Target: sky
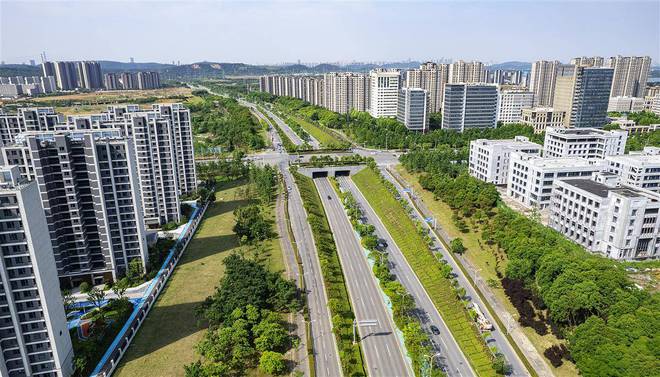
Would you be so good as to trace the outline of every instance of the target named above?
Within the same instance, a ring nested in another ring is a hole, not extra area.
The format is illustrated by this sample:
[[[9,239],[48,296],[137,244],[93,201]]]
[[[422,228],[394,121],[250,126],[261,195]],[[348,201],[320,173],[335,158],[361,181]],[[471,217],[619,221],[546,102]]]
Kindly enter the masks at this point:
[[[43,50],[49,60],[107,60],[128,61],[131,56],[138,62],[188,63],[204,61],[274,64],[300,61],[304,63],[361,61],[366,62],[451,59],[480,60],[485,62],[524,61],[556,59],[566,62],[576,56],[650,55],[656,64],[660,62],[660,1],[579,2],[571,1],[480,1],[347,1],[305,2],[281,1],[264,2],[250,1],[22,1],[0,0],[0,60],[12,64],[37,60]]]

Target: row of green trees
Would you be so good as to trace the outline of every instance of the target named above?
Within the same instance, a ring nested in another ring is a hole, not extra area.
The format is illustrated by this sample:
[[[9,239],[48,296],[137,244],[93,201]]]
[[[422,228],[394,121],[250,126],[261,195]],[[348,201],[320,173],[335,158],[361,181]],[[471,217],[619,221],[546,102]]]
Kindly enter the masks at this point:
[[[207,136],[197,141],[207,147],[221,147],[225,150],[230,151],[237,149],[250,149],[255,150],[265,147],[265,142],[261,134],[263,127],[247,108],[240,105],[235,99],[225,97],[205,95],[199,100],[185,102],[192,112],[193,132],[198,135],[202,134]]]
[[[534,305],[547,310],[553,326],[559,326],[558,335],[569,338],[569,349],[582,375],[589,376],[633,376],[644,370],[650,375],[660,375],[656,334],[660,334],[660,303],[658,294],[636,288],[628,277],[622,264],[590,253],[553,230],[508,208],[499,202],[497,192],[493,185],[484,183],[469,176],[463,171],[455,175],[455,165],[446,158],[433,158],[437,151],[416,151],[402,158],[404,166],[414,172],[427,171],[435,173],[422,175],[420,183],[449,205],[458,215],[473,219],[478,218],[485,243],[495,243],[507,253],[508,262],[505,274],[508,279],[523,281],[536,297]],[[418,154],[429,154],[422,158]]]

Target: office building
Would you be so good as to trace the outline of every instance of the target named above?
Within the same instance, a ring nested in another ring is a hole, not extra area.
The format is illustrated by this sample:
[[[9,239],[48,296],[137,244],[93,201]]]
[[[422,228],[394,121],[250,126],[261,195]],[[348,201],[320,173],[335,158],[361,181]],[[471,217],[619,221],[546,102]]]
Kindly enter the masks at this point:
[[[324,75],[322,82],[323,88],[322,92],[324,97],[322,102],[323,106],[332,111],[344,114],[353,110],[364,112],[368,109],[369,95],[369,77],[364,74],[350,73],[328,73]]]
[[[608,171],[620,177],[620,183],[638,188],[656,192],[660,192],[660,148],[651,147],[647,147],[641,152],[634,152],[629,154],[623,155],[606,156],[605,159],[608,164]]]
[[[574,58],[571,64],[588,67],[604,67],[614,69],[611,90],[611,97],[632,97],[643,98],[644,96],[651,64],[651,58],[648,56],[641,57],[631,56],[628,57],[620,56],[606,58],[600,57],[590,57]]]
[[[498,109],[498,89],[496,85],[490,84],[447,84],[445,87],[442,122],[442,128],[462,132],[466,129],[475,128],[495,128],[497,123]]]
[[[446,64],[439,64],[427,62],[421,65],[419,69],[414,69],[406,71],[406,77],[405,86],[409,88],[420,88],[427,91],[429,98],[429,112],[440,112],[442,107],[444,90],[444,86],[448,82],[449,66]]]
[[[486,70],[484,64],[478,61],[467,62],[460,60],[449,65],[448,80],[449,83],[486,83]]]
[[[635,112],[639,112],[644,110],[644,98],[630,97],[619,96],[615,97],[610,97],[607,112],[618,112],[622,113]]]
[[[563,111],[556,111],[552,108],[536,107],[538,108],[526,108],[522,109],[520,123],[534,127],[534,132],[537,133],[545,132],[546,128],[559,128],[563,127],[565,112]]]
[[[609,102],[613,70],[609,68],[594,68],[577,66],[558,71],[553,102],[553,109],[566,112],[565,126],[573,128],[602,128],[607,122],[607,109]]]
[[[651,104],[650,111],[659,116],[660,116],[660,95],[656,95],[656,96],[652,98]]]
[[[428,93],[426,90],[419,88],[402,88],[400,91],[398,101],[397,120],[406,126],[410,130],[425,132],[428,128],[429,124],[429,120],[428,116],[429,112],[429,98]]]
[[[606,170],[607,164],[603,159],[588,159],[577,157],[544,158],[535,155],[517,152],[512,152],[510,156],[507,183],[507,194],[525,207],[543,209],[547,207],[550,203],[553,184],[558,180],[576,178],[589,178],[594,173]]]
[[[37,182],[49,232],[56,267],[62,288],[77,286],[83,281],[99,284],[120,278],[125,274],[131,261],[138,260],[145,270],[148,263],[147,247],[143,220],[136,161],[130,140],[123,136],[119,130],[35,132],[22,133],[14,144],[0,148],[0,157],[4,166],[17,165],[23,176]]]
[[[469,161],[469,173],[474,177],[483,181],[499,185],[507,185],[509,166],[509,157],[512,152],[520,152],[540,156],[542,150],[542,146],[529,141],[529,139],[523,136],[517,136],[513,139],[509,140],[494,140],[478,139],[470,142]]]
[[[557,181],[552,195],[550,210],[549,226],[593,252],[602,254],[613,259],[622,260],[654,259],[660,256],[658,248],[660,243],[658,213],[660,209],[660,195],[625,185],[617,185],[612,177],[605,175],[597,175],[591,179],[574,179]]]
[[[529,86],[530,91],[534,93],[534,106],[539,107],[548,107],[552,106],[557,70],[561,63],[558,61],[537,61],[532,64]]]
[[[520,90],[501,90],[499,93],[499,102],[498,121],[503,124],[514,123],[519,123],[522,119],[522,110],[526,108],[530,108],[533,106],[534,98],[534,94],[531,92]]]
[[[401,76],[399,69],[383,69],[380,68],[369,71],[370,87],[370,102],[369,111],[372,116],[376,118],[383,117],[387,117],[396,118],[398,109],[398,100]]]
[[[32,108],[25,107],[17,109],[17,114],[0,114],[0,144],[7,145],[15,142],[17,136],[21,133],[31,131],[54,131],[60,128],[60,124],[64,120],[58,113],[57,115],[52,107],[48,107]]]
[[[0,207],[2,214],[0,241],[0,346],[0,376],[60,376],[67,377],[73,374],[73,350],[62,301],[48,228],[36,182],[25,180],[20,174],[19,168],[15,166],[0,167]]]
[[[551,158],[565,157],[597,158],[601,159],[607,156],[619,155],[624,153],[627,137],[626,131],[616,130],[605,131],[600,129],[577,129],[555,128],[547,128],[545,134],[543,156]]]
[[[80,61],[76,63],[77,74],[78,80],[78,87],[85,89],[91,90],[95,90],[103,88],[103,77],[101,72],[100,63],[93,61]]]

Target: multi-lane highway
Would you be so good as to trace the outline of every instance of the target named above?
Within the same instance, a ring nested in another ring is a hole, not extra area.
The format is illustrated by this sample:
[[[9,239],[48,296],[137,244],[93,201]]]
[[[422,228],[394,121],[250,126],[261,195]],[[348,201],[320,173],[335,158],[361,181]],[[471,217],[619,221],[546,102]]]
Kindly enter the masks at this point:
[[[434,358],[434,362],[438,362],[448,376],[471,376],[475,375],[467,359],[454,339],[442,318],[402,253],[389,233],[366,199],[349,177],[337,177],[341,188],[352,193],[370,224],[374,225],[376,229],[375,233],[388,244],[387,248],[390,264],[390,269],[397,279],[413,297],[418,311],[417,315],[423,327],[428,333],[433,343],[434,352],[440,356]],[[440,332],[437,336],[429,329],[432,325],[436,326]]]
[[[529,376],[529,373],[522,361],[518,356],[499,326],[492,316],[472,285],[457,264],[450,252],[445,248],[443,244],[434,238],[434,246],[442,255],[456,273],[459,284],[466,289],[466,293],[471,299],[475,303],[480,307],[489,321],[495,326],[495,330],[491,332],[491,345],[496,346],[510,364],[512,368],[511,376]],[[407,198],[413,208],[415,208],[409,195],[404,192],[404,189],[398,181],[392,177],[388,170],[381,166],[381,172],[388,180],[394,184],[402,197]],[[421,222],[431,229],[424,217],[416,208],[413,213]]]
[[[314,180],[322,201],[335,241],[354,313],[358,323],[370,320],[377,320],[377,326],[358,327],[362,349],[364,355],[368,376],[398,377],[414,375],[403,351],[390,314],[386,308],[376,280],[373,275],[371,268],[344,210],[340,200],[327,178],[318,178]]]

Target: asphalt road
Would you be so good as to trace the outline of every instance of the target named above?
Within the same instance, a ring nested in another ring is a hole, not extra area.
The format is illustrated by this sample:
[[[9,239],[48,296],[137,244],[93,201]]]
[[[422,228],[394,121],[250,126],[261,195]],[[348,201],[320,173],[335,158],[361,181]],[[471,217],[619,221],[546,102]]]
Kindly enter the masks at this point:
[[[390,314],[386,308],[376,280],[372,274],[372,270],[363,252],[359,241],[345,212],[339,198],[326,177],[314,180],[325,210],[336,244],[353,309],[358,323],[367,320],[377,320],[377,326],[358,327],[368,376],[410,376],[414,375],[403,351]]]
[[[280,117],[271,111],[265,108],[262,108],[271,119],[273,119],[282,130],[291,140],[295,145],[299,146],[305,143],[300,136],[293,131],[287,123],[283,121]],[[241,99],[239,101],[241,104],[250,108],[260,117],[265,120],[269,123],[267,118],[263,117],[261,110],[251,103]],[[308,143],[314,149],[319,149],[320,145],[318,141],[309,134],[310,139]]]
[[[376,229],[375,234],[386,241],[388,245],[387,250],[390,263],[390,270],[396,276],[396,280],[400,282],[413,297],[418,310],[417,315],[423,327],[432,340],[434,351],[438,356],[434,357],[434,365],[443,369],[448,376],[474,376],[475,374],[465,356],[451,334],[449,330],[424,288],[386,228],[355,184],[347,177],[337,177],[342,189],[351,192],[362,209],[368,223],[373,225]],[[440,335],[434,335],[430,329],[430,325],[434,325],[440,330]]]
[[[342,376],[338,351],[334,335],[332,331],[331,317],[327,303],[327,297],[316,248],[312,234],[297,186],[287,168],[286,162],[281,162],[279,166],[283,176],[285,184],[289,188],[289,212],[293,234],[302,259],[305,285],[311,323],[311,332],[315,357],[315,370],[317,376],[333,377]]]
[[[511,364],[512,370],[511,376],[529,376],[529,373],[500,328],[474,288],[457,264],[453,257],[443,244],[434,237],[434,248],[439,251],[452,268],[457,276],[458,283],[466,289],[466,293],[472,302],[478,304],[481,310],[489,321],[495,326],[495,330],[491,332],[491,337],[488,341],[490,346],[496,346],[499,351],[504,355],[507,361]],[[403,187],[391,175],[386,169],[381,167],[382,174],[391,182],[395,185],[401,196],[406,198],[412,204],[411,198],[403,192]],[[430,225],[424,221],[424,216],[415,209],[412,213],[430,229]]]

